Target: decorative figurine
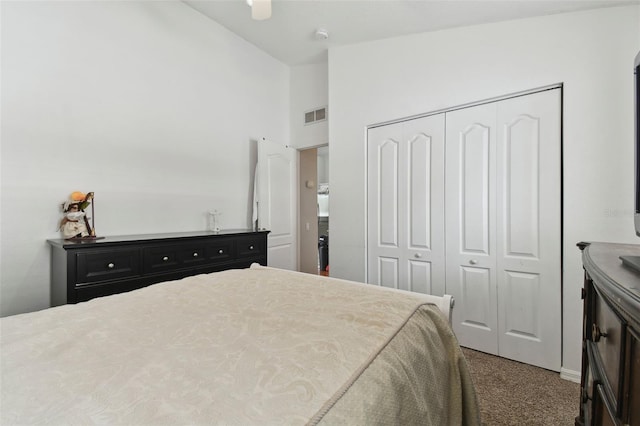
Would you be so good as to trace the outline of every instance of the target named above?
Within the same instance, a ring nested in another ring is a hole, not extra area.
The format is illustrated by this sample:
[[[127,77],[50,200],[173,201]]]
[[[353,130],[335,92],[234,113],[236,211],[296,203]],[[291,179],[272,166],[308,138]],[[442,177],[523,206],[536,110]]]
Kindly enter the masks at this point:
[[[89,219],[84,211],[90,204],[92,208],[92,222],[93,224],[94,209],[93,202],[94,194],[92,191],[85,194],[76,190],[70,195],[69,200],[62,204],[62,209],[65,214],[64,218],[60,221],[59,229],[62,233],[65,239],[96,239],[95,227],[89,224]]]

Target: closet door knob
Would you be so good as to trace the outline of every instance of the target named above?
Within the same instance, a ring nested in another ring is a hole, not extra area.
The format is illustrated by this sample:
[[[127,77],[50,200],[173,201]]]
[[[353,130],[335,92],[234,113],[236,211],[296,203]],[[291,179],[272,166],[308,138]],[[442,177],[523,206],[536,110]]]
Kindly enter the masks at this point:
[[[472,265],[475,265],[479,262],[475,259],[472,259],[468,262]]]

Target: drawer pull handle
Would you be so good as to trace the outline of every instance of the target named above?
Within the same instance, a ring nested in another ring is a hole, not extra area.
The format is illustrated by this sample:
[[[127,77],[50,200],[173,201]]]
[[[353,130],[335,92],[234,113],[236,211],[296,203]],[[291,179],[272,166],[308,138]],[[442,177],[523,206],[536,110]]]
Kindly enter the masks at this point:
[[[223,248],[222,250],[221,248],[218,252],[219,254],[223,254],[224,252]]]
[[[169,257],[167,256],[165,256],[161,259],[165,262],[169,260]]]
[[[475,259],[472,259],[468,262],[472,265],[475,265],[479,262]]]
[[[249,250],[254,250],[254,246],[252,244],[250,247],[249,245]]]
[[[608,334],[601,331],[598,325],[594,323],[593,325],[592,323],[592,340],[597,343],[600,339],[608,336]]]
[[[194,252],[193,255],[193,257],[198,257],[198,253],[196,252]]]
[[[110,269],[111,269],[115,268],[115,264],[114,263],[110,263],[106,266]]]

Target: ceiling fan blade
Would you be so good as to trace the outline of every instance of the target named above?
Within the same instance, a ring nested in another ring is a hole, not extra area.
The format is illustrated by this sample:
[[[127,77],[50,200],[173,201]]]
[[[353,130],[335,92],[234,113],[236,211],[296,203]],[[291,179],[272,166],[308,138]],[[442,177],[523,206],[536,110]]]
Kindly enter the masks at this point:
[[[251,9],[252,13],[252,18],[255,20],[263,20],[267,19],[271,17],[271,0],[253,0]]]

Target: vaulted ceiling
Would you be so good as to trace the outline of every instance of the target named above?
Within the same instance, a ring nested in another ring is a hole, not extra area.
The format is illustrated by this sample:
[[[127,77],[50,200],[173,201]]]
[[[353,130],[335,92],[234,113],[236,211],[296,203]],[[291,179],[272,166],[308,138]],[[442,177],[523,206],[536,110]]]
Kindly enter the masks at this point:
[[[640,0],[505,0],[272,0],[272,15],[270,19],[260,21],[252,20],[250,8],[245,0],[183,0],[186,4],[199,11],[282,62],[293,65],[323,62],[327,60],[327,51],[329,47],[450,28],[605,7],[612,7],[630,4],[638,4]],[[315,34],[319,29],[326,30],[328,38],[324,40]]]

